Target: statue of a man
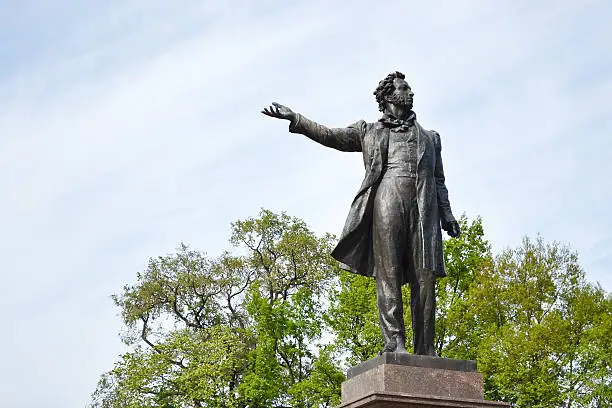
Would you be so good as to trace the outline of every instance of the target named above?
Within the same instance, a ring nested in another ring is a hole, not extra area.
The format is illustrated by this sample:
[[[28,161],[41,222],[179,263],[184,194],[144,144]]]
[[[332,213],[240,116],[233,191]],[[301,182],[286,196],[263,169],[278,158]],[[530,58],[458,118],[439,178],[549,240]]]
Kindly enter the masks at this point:
[[[382,352],[406,352],[401,288],[403,284],[410,284],[414,354],[436,356],[434,347],[435,301],[435,279],[446,275],[443,257],[441,227],[453,238],[460,234],[459,226],[451,211],[442,164],[440,135],[436,132],[422,128],[412,111],[414,94],[401,72],[393,72],[381,81],[374,93],[383,115],[375,124],[361,120],[346,128],[328,128],[312,121],[282,105],[275,103],[261,112],[267,116],[290,120],[289,132],[302,134],[323,145],[345,152],[362,152],[366,172],[364,180],[353,202],[340,239],[332,254],[346,270],[362,275],[375,277],[379,318],[385,345]]]

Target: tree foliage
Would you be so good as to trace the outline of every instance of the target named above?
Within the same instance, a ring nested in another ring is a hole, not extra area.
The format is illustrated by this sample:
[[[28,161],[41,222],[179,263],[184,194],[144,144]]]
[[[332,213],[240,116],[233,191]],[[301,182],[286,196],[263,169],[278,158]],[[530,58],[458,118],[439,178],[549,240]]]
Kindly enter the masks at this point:
[[[330,406],[338,401],[339,387],[344,378],[325,349],[317,346],[323,334],[322,316],[326,294],[338,270],[329,255],[334,239],[330,234],[319,238],[299,219],[263,210],[258,217],[236,222],[232,226],[231,241],[243,255],[223,254],[215,260],[182,244],[176,254],[151,259],[145,271],[137,274],[137,284],[125,286],[122,293],[113,296],[127,329],[122,339],[134,349],[122,357],[111,371],[103,375],[93,396],[91,405],[99,407],[291,407]]]
[[[540,237],[535,240],[525,238],[520,248],[503,250],[496,258],[495,262],[480,270],[469,291],[469,302],[463,307],[465,319],[473,324],[478,337],[474,337],[466,349],[466,355],[477,359],[485,380],[485,391],[488,398],[511,402],[520,407],[544,407],[601,406],[612,401],[612,298],[600,287],[586,282],[583,270],[579,267],[577,254],[559,243],[544,243]]]
[[[374,357],[382,347],[376,304],[374,280],[342,271],[329,254],[336,240],[332,235],[316,236],[302,220],[264,210],[256,217],[232,223],[230,242],[237,250],[212,258],[181,244],[176,254],[151,259],[132,285],[113,297],[126,327],[121,339],[131,347],[102,378],[90,401],[92,407],[228,407],[232,408],[287,407],[329,407],[337,405],[346,368]],[[612,297],[601,288],[586,281],[576,253],[564,245],[525,238],[521,246],[493,254],[479,218],[469,222],[465,216],[460,219],[462,237],[444,241],[447,276],[437,282],[436,349],[442,357],[477,360],[488,399],[511,402],[518,407],[581,407],[604,406],[612,401]],[[409,290],[403,291],[407,333],[410,339]]]

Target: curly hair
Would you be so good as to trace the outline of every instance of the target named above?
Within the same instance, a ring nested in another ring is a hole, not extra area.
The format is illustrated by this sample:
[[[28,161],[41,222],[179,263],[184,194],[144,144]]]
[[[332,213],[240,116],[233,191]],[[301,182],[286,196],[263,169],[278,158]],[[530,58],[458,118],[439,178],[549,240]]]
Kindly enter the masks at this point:
[[[395,71],[395,72],[388,74],[384,79],[380,81],[377,88],[373,93],[375,96],[379,106],[379,111],[384,111],[387,102],[386,98],[394,92],[395,88],[394,83],[394,79],[398,78],[401,79],[405,79],[405,75],[399,71]]]

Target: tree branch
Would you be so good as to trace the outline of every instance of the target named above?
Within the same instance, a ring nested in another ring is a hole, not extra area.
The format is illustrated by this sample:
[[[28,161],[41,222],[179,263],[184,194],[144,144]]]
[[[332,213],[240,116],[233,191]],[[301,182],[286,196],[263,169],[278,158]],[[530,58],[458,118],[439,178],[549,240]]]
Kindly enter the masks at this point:
[[[189,327],[196,328],[203,328],[200,324],[196,324],[190,321],[179,311],[177,299],[178,299],[178,294],[179,286],[177,285],[174,289],[174,297],[171,303],[172,305],[173,311],[176,315],[178,317]]]

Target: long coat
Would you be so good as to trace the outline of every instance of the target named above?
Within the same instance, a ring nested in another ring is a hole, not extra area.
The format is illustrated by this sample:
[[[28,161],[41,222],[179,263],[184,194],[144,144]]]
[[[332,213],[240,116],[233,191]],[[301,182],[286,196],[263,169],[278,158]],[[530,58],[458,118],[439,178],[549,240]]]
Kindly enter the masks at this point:
[[[369,124],[362,120],[346,128],[328,128],[297,114],[296,118],[290,125],[289,130],[293,133],[300,133],[321,144],[342,151],[353,152],[362,151],[366,174],[359,190],[352,203],[342,234],[336,247],[332,252],[332,256],[341,263],[343,268],[355,273],[366,276],[373,276],[374,270],[372,237],[373,207],[377,187],[381,179],[387,160],[389,137],[389,129],[379,122]],[[451,211],[442,164],[440,135],[436,132],[424,130],[415,120],[417,135],[417,199],[421,242],[415,242],[418,257],[416,264],[418,269],[426,269],[435,272],[438,277],[446,276],[443,256],[440,220],[448,222],[455,220]]]

